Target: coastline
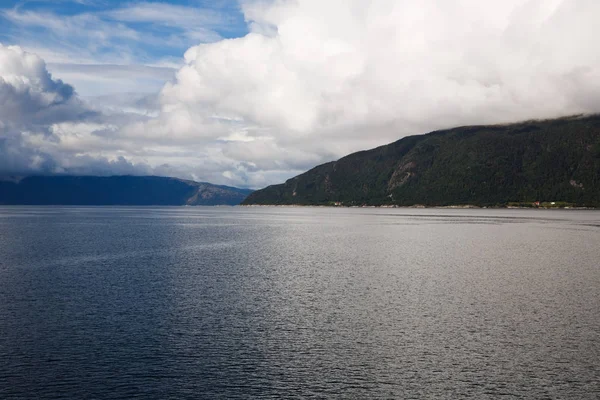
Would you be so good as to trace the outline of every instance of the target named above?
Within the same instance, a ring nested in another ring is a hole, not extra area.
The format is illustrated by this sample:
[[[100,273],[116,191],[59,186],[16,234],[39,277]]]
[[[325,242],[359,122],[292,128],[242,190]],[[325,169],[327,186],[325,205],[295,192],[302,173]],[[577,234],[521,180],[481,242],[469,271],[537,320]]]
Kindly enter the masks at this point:
[[[273,207],[296,208],[310,207],[317,208],[387,208],[410,209],[513,209],[536,210],[600,210],[598,207],[576,206],[539,206],[533,207],[505,205],[507,206],[488,206],[466,205],[431,206],[419,205],[406,206],[390,205],[369,205],[355,206],[335,205],[313,204],[315,205],[297,204],[240,204],[239,207]]]

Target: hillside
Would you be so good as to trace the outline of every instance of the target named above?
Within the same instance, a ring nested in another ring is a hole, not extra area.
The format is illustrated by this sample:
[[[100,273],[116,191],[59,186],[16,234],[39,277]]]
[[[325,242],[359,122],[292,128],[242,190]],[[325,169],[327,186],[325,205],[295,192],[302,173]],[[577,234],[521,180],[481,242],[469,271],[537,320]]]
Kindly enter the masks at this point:
[[[0,180],[0,204],[10,205],[238,205],[252,191],[248,190],[165,177],[147,176],[116,176],[106,177],[84,176],[31,176],[20,179],[10,179]]]
[[[393,143],[370,150],[358,152],[314,168],[279,185],[269,186],[250,195],[242,204],[285,204],[320,205],[340,202],[344,205],[381,205],[392,204],[406,206],[419,204],[433,206],[470,204],[484,206],[504,205],[513,202],[557,201],[600,207],[600,115],[501,125],[463,127],[433,132],[428,134],[406,137]]]

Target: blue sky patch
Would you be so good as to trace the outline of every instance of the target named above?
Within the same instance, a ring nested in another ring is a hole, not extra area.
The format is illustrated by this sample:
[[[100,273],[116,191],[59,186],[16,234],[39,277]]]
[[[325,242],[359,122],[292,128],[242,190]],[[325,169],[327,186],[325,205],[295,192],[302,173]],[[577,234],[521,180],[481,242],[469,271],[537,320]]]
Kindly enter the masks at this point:
[[[139,63],[151,64],[181,57],[185,50],[196,44],[243,36],[248,31],[237,1],[204,1],[176,0],[165,2],[126,2],[111,0],[83,0],[39,1],[5,1],[0,8],[0,41],[6,45],[16,44],[34,50],[45,49],[43,56],[56,55],[47,61],[52,62],[61,56],[79,58],[83,61],[113,62],[120,60],[125,63]]]

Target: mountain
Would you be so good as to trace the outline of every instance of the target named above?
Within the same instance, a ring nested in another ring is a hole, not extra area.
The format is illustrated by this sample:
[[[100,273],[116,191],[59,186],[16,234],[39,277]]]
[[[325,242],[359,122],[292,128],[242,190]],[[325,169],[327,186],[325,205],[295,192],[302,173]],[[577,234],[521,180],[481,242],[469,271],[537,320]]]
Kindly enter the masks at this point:
[[[148,176],[114,176],[108,177],[86,176],[30,176],[21,179],[17,178],[6,178],[0,181],[0,204],[25,205],[182,205],[238,205],[253,191],[249,190],[166,177]]]
[[[564,202],[577,205],[600,206],[600,115],[525,122],[507,125],[471,126],[433,132],[425,135],[411,136],[371,150],[358,152],[314,168],[279,185],[269,186],[250,195],[242,204],[279,204],[324,205],[340,202],[344,205],[396,205],[407,206],[420,204],[429,206],[462,205],[496,206],[516,202],[529,203],[537,201]]]

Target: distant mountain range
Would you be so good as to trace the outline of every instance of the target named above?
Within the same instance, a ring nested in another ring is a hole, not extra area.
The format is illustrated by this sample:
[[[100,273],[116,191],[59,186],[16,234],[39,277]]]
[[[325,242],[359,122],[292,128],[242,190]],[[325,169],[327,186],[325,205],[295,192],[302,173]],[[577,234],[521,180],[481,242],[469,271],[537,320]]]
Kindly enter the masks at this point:
[[[407,206],[416,205],[437,206],[460,205],[496,206],[514,203],[531,204],[537,201],[600,207],[600,115],[500,125],[461,127],[422,135],[406,137],[391,144],[349,155],[339,160],[318,166],[279,185],[270,186],[249,195],[242,204],[305,205],[394,205]]]
[[[148,176],[114,176],[108,177],[86,176],[30,176],[22,178],[5,178],[0,181],[0,204],[9,205],[162,205],[166,206],[191,205],[239,205],[253,190],[203,183],[166,177]]]

